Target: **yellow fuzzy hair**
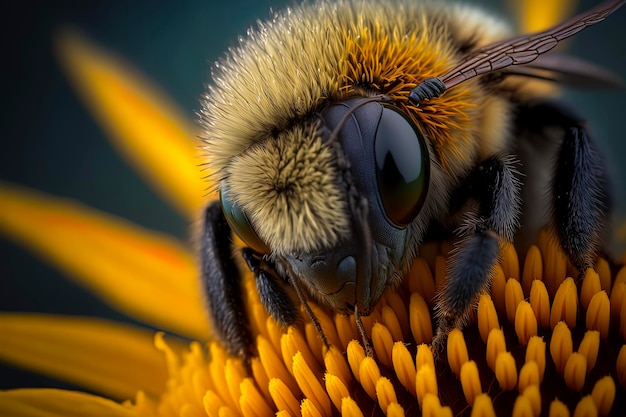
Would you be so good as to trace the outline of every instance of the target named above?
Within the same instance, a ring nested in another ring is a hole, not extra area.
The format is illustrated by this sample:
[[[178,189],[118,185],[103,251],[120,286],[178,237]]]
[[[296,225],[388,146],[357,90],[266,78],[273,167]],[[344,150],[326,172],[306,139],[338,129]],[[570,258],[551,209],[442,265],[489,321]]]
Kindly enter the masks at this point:
[[[431,143],[436,161],[452,179],[461,177],[482,157],[502,149],[508,139],[508,100],[491,94],[476,80],[471,80],[417,107],[407,100],[410,90],[425,78],[441,76],[461,58],[459,49],[480,47],[506,36],[506,29],[494,19],[475,9],[436,2],[411,0],[383,1],[340,1],[306,4],[278,14],[268,23],[263,23],[217,64],[213,74],[214,83],[205,95],[201,114],[208,168],[214,185],[228,187],[233,198],[246,212],[260,237],[276,252],[305,251],[333,245],[339,241],[350,224],[333,163],[334,156],[320,141],[315,116],[328,103],[353,95],[388,94],[416,123]]]

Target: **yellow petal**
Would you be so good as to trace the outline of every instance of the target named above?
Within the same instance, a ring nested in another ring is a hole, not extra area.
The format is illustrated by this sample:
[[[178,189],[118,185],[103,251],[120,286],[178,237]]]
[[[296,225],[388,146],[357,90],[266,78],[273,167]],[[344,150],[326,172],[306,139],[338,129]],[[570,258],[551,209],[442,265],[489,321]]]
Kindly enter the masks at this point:
[[[386,326],[380,323],[375,323],[372,329],[371,338],[375,353],[377,358],[381,364],[388,368],[392,368],[392,360],[393,338],[390,332]]]
[[[276,406],[280,410],[288,410],[292,416],[297,416],[300,408],[299,402],[288,387],[284,383],[283,381],[277,378],[272,378],[269,383],[269,392]]]
[[[86,416],[95,417],[126,417],[139,416],[132,409],[108,399],[85,393],[58,389],[18,389],[0,392],[0,411],[2,415],[14,417],[82,417]]]
[[[513,278],[509,278],[506,282],[505,289],[505,303],[507,319],[511,323],[515,323],[515,314],[517,307],[520,302],[524,300],[524,297],[521,285],[517,280]]]
[[[506,314],[505,296],[506,280],[502,267],[498,264],[496,264],[493,269],[493,276],[491,286],[491,298],[494,303],[499,314],[504,315]]]
[[[319,374],[323,372],[321,365],[310,350],[304,335],[302,334],[300,330],[293,326],[291,326],[287,329],[287,333],[283,334],[278,338],[281,340],[281,351],[283,355],[283,361],[286,363],[291,363],[292,359],[296,352],[300,352],[303,356],[306,363],[310,366],[314,373]],[[276,323],[272,318],[269,321]]]
[[[394,309],[387,305],[382,307],[381,317],[382,323],[392,338],[392,341],[399,341],[405,339],[403,335],[402,328],[399,317]],[[397,306],[405,306],[401,299],[397,301]],[[405,328],[408,329],[408,318],[406,320],[407,324]],[[375,330],[375,324],[373,327],[373,333]],[[408,311],[406,316],[408,317]],[[393,293],[397,295],[397,293]]]
[[[255,357],[251,359],[250,367],[252,372],[253,377],[257,383],[257,384],[262,391],[265,396],[268,397],[271,395],[269,389],[270,380],[266,373],[262,363],[259,357]],[[281,380],[283,383],[285,382]]]
[[[580,400],[576,406],[573,413],[573,417],[598,417],[598,411],[594,401],[591,395],[587,395]]]
[[[551,402],[549,409],[549,417],[570,417],[570,413],[568,408],[564,403],[557,399],[556,399]]]
[[[577,287],[572,278],[571,277],[564,280],[560,285],[557,290],[553,301],[550,318],[551,327],[554,329],[555,325],[564,320],[570,328],[575,328],[576,323],[578,300],[577,291]]]
[[[219,411],[226,406],[222,399],[212,390],[208,390],[203,398],[203,405],[206,412],[209,417],[219,417],[220,414]]]
[[[300,393],[297,383],[292,374],[285,364],[272,347],[271,343],[262,336],[257,336],[257,347],[260,360],[264,370],[269,379],[278,378],[282,380],[289,388],[293,393]]]
[[[605,376],[597,381],[594,386],[591,395],[598,410],[598,414],[601,416],[608,416],[613,405],[616,392],[615,382],[611,376]]]
[[[544,262],[544,278],[543,280],[550,296],[554,297],[555,293],[566,276],[567,264],[567,260],[566,256],[556,240],[554,235],[550,236],[549,232],[541,233],[540,231],[539,239],[543,238],[545,240],[542,251],[542,258]]]
[[[424,365],[418,368],[416,376],[416,392],[419,403],[423,411],[423,414],[426,414],[425,405],[425,401],[429,394],[434,396],[437,400],[438,405],[438,390],[437,381],[435,371],[430,365]]]
[[[599,258],[596,264],[595,270],[596,270],[599,276],[601,285],[601,289],[605,291],[609,294],[611,293],[611,286],[612,276],[609,264],[607,260],[603,258]]]
[[[324,357],[324,361],[327,372],[339,378],[345,385],[349,385],[352,380],[352,375],[348,364],[345,358],[336,346],[331,346],[326,352]]]
[[[359,367],[360,382],[363,388],[372,399],[376,399],[376,384],[381,376],[380,370],[375,360],[371,357],[365,357],[361,363]]]
[[[240,415],[239,413],[234,411],[231,407],[227,406],[224,406],[219,408],[218,413],[218,417],[239,417]]]
[[[459,329],[455,328],[449,333],[447,343],[447,353],[448,363],[451,369],[458,378],[459,378],[462,365],[469,360],[469,357],[463,333]]]
[[[517,307],[515,315],[515,330],[519,341],[521,345],[527,345],[530,338],[537,335],[537,320],[530,304],[526,301],[521,301]]]
[[[474,403],[472,409],[471,417],[496,417],[496,415],[491,398],[485,393],[481,393],[474,398]]]
[[[520,370],[519,374],[518,385],[518,391],[521,395],[529,386],[540,386],[541,378],[538,364],[533,360],[530,361],[526,361]]]
[[[539,325],[543,328],[548,328],[550,324],[550,302],[548,293],[545,284],[539,280],[534,280],[531,285],[530,296],[530,303]]]
[[[265,417],[269,417],[275,415],[263,396],[258,390],[251,378],[245,378],[241,383],[240,387],[241,395],[239,401],[242,412],[244,416]]]
[[[610,314],[610,301],[606,292],[602,290],[596,293],[591,297],[586,314],[586,328],[589,330],[596,330],[600,332],[600,336],[605,340],[607,339],[609,334]]]
[[[582,282],[582,286],[580,295],[580,299],[581,305],[583,309],[587,309],[591,300],[593,296],[601,290],[601,284],[599,274],[592,268],[588,268],[585,272],[584,277]]]
[[[395,341],[400,340],[404,340],[404,333],[409,327],[409,312],[403,297],[398,291],[388,291],[382,295],[387,304],[383,310],[382,321],[389,329],[391,331]],[[394,314],[384,312],[389,310]],[[399,325],[399,329],[395,328]]]
[[[533,410],[534,417],[539,417],[541,412],[541,405],[542,401],[541,394],[539,389],[539,385],[529,385],[523,390],[522,394],[530,403]]]
[[[475,361],[471,360],[464,363],[461,368],[460,378],[464,395],[468,404],[473,407],[475,399],[482,391],[478,369]]]
[[[579,353],[575,352],[570,355],[565,364],[565,368],[563,372],[563,379],[565,379],[565,383],[570,390],[580,392],[580,391],[585,383],[585,376],[587,373],[587,358]]]
[[[65,31],[57,37],[58,53],[62,64],[83,99],[97,120],[119,149],[172,205],[189,218],[196,218],[203,205],[207,187],[200,169],[199,150],[195,131],[175,107],[153,86],[120,59],[100,49],[75,32]]]
[[[439,399],[436,394],[427,393],[424,397],[420,402],[422,409],[422,417],[441,417],[442,415],[441,410],[442,412],[442,407]]]
[[[357,381],[361,382],[361,377],[359,371],[361,364],[365,358],[365,353],[363,348],[357,340],[352,340],[348,345],[347,350],[347,354],[348,362],[350,366],[351,370]]]
[[[416,368],[413,362],[411,355],[406,346],[403,342],[399,341],[394,343],[392,351],[392,361],[394,370],[401,384],[411,393],[415,396],[415,386]]]
[[[600,342],[600,332],[593,330],[587,330],[580,344],[577,352],[586,357],[587,361],[587,372],[589,373],[595,366],[599,350]]]
[[[229,409],[239,411],[241,408],[241,403],[238,398],[236,401],[231,395],[228,386],[224,370],[228,357],[226,352],[218,342],[211,342],[209,345],[209,356],[211,360],[209,364],[209,370],[210,380],[215,391],[226,404]],[[240,385],[240,392],[241,390],[241,383]]]
[[[72,201],[51,197],[19,187],[0,182],[0,231],[33,250],[65,272],[78,283],[87,287],[115,308],[133,317],[162,329],[168,329],[199,340],[205,340],[209,333],[206,315],[200,293],[195,264],[191,256],[180,243],[161,234],[150,232],[131,223],[88,208]]]
[[[230,358],[226,360],[226,363],[223,369],[228,390],[233,403],[237,404],[239,399],[241,396],[241,385],[243,381],[246,377],[246,372],[241,361]]]
[[[512,417],[535,417],[534,414],[533,406],[530,400],[524,396],[520,395],[515,400],[512,413]]]
[[[320,380],[318,380],[307,363],[306,363],[302,354],[299,352],[293,356],[293,362],[292,367],[294,376],[298,385],[301,389],[303,394],[309,399],[310,399],[317,409],[325,415],[331,415],[331,401]]]
[[[0,318],[0,334],[2,338],[0,345],[0,357],[3,361],[56,378],[67,381],[117,399],[132,399],[140,389],[151,395],[159,395],[165,388],[167,373],[164,356],[154,345],[154,333],[130,326],[118,324],[101,319],[21,313],[1,313]]]
[[[484,343],[487,343],[488,336],[491,329],[500,328],[497,313],[495,309],[495,306],[491,298],[488,294],[482,294],[479,299],[478,310],[478,326],[481,337]]]
[[[495,375],[502,390],[511,391],[516,386],[518,375],[515,360],[510,352],[502,352],[498,354],[495,363]]]
[[[423,297],[417,293],[413,293],[410,298],[409,310],[410,326],[416,344],[431,343],[433,334],[430,311]]]
[[[573,344],[571,332],[566,323],[560,320],[555,326],[550,343],[550,352],[558,373],[562,375],[568,358],[569,358],[573,351]]]
[[[512,278],[518,281],[520,280],[519,271],[519,261],[517,253],[514,246],[506,242],[502,250],[502,261],[501,263],[504,274],[507,279]]]
[[[358,332],[357,331],[351,320],[354,317],[340,314],[334,315],[335,326],[337,330],[338,337],[340,338],[341,346],[347,346],[350,341],[359,338]]]
[[[613,286],[611,293],[610,300],[610,307],[611,315],[610,320],[615,323],[619,323],[620,327],[624,327],[624,323],[621,323],[621,315],[623,310],[622,306],[626,306],[624,302],[626,299],[626,284],[623,282],[618,282],[616,281]]]
[[[314,402],[308,398],[304,398],[301,404],[300,408],[302,417],[323,417],[322,413],[321,413]]]
[[[540,383],[543,379],[546,363],[546,344],[542,337],[534,336],[530,338],[527,348],[525,358],[525,363],[533,361],[535,362],[538,368],[539,376],[539,381]]]
[[[543,280],[543,264],[539,248],[535,245],[531,245],[528,249],[525,260],[522,277],[522,286],[525,294],[529,294],[532,284],[534,280]]]
[[[358,404],[350,397],[343,397],[341,407],[341,412],[342,416],[351,417],[364,417],[362,412]]]
[[[430,346],[425,344],[421,344],[417,346],[416,359],[416,369],[419,370],[419,368],[425,365],[429,365],[433,369],[435,369],[434,356]]]
[[[410,293],[419,293],[430,304],[435,294],[435,282],[430,267],[424,258],[418,255],[414,260],[407,279],[409,289]]]
[[[496,366],[496,360],[498,356],[501,352],[506,352],[506,344],[504,334],[502,329],[492,329],[489,334],[487,342],[486,351],[486,356],[487,362],[491,370],[495,372]]]
[[[389,379],[384,377],[380,377],[376,383],[375,389],[378,402],[379,405],[382,410],[387,410],[391,404],[398,403],[397,397],[393,385]]]
[[[340,378],[330,373],[325,373],[325,386],[329,396],[331,400],[335,407],[339,410],[341,409],[341,403],[343,398],[349,397],[349,392],[346,386]]]
[[[403,408],[400,404],[396,403],[390,403],[386,410],[386,416],[389,417],[404,417],[405,413]]]

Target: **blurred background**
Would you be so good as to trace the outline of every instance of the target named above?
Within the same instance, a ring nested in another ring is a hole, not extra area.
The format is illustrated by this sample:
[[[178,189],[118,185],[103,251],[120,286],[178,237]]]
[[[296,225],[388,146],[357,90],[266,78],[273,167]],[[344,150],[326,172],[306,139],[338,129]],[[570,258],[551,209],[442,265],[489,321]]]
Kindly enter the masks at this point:
[[[62,74],[53,51],[53,37],[59,29],[68,25],[77,28],[92,41],[123,58],[161,88],[192,122],[199,107],[198,100],[204,84],[210,80],[209,67],[258,19],[267,19],[271,10],[294,4],[291,0],[219,2],[192,0],[186,2],[99,0],[94,1],[64,0],[52,2],[25,0],[4,5],[2,32],[3,54],[0,79],[3,105],[0,115],[5,132],[0,139],[0,180],[16,183],[57,196],[77,199],[89,206],[127,219],[150,229],[162,231],[183,240],[187,239],[189,226],[181,216],[163,201],[115,151]],[[105,305],[88,292],[67,282],[61,274],[25,250],[0,236],[0,310],[103,316],[118,320],[129,320]],[[589,121],[590,128],[607,157],[609,168],[614,173],[617,204],[615,230],[626,235],[626,144],[624,138],[626,91],[591,91],[567,90],[566,97]],[[580,34],[568,46],[572,54],[606,67],[626,78],[626,9],[622,9],[603,23]],[[69,386],[46,378],[0,365],[0,388],[36,386]],[[501,1],[474,1],[513,22],[509,6]],[[599,2],[592,0],[579,1],[578,10],[584,10]]]

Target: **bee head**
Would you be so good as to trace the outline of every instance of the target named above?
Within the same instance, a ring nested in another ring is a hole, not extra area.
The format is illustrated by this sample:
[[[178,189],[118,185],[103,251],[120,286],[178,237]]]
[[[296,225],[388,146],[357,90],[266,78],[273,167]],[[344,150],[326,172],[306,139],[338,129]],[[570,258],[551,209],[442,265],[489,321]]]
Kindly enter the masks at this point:
[[[424,205],[429,185],[430,159],[425,139],[410,119],[397,107],[360,97],[331,104],[309,121],[254,147],[233,162],[238,175],[223,187],[221,193],[222,204],[231,227],[245,243],[259,253],[275,256],[287,273],[291,273],[317,298],[339,311],[351,312],[356,304],[366,315],[399,272],[399,265],[406,248],[408,227]]]

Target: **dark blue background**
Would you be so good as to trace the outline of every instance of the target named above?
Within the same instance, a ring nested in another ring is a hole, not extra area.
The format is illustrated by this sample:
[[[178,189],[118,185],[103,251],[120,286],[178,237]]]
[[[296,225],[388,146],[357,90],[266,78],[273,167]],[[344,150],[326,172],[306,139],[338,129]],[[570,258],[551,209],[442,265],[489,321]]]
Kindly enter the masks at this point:
[[[56,195],[78,199],[90,206],[131,220],[146,227],[166,232],[185,240],[189,227],[182,218],[159,198],[116,153],[61,74],[52,51],[52,38],[56,30],[64,25],[77,27],[92,40],[125,58],[157,84],[193,119],[204,84],[209,80],[209,63],[214,62],[256,20],[268,17],[270,7],[279,8],[292,1],[257,2],[253,1],[225,2],[194,1],[182,2],[148,1],[89,1],[66,0],[57,2],[19,1],[4,7],[1,29],[2,54],[0,78],[3,104],[0,114],[3,132],[0,142],[0,180],[11,181]],[[107,307],[87,292],[66,282],[61,274],[23,249],[0,237],[0,310],[45,312],[105,316],[122,320],[126,318]],[[626,178],[626,142],[623,138],[626,93],[622,91],[568,91],[567,96],[589,119],[591,128],[607,155],[610,166],[615,172],[619,223],[626,221],[626,191],[622,179]],[[605,22],[578,35],[570,45],[570,51],[579,56],[607,67],[626,77],[626,8]],[[48,379],[1,367],[0,388],[24,386],[46,386],[56,384]],[[501,2],[492,2],[492,9],[506,15]],[[581,10],[597,3],[593,1],[582,1]]]

